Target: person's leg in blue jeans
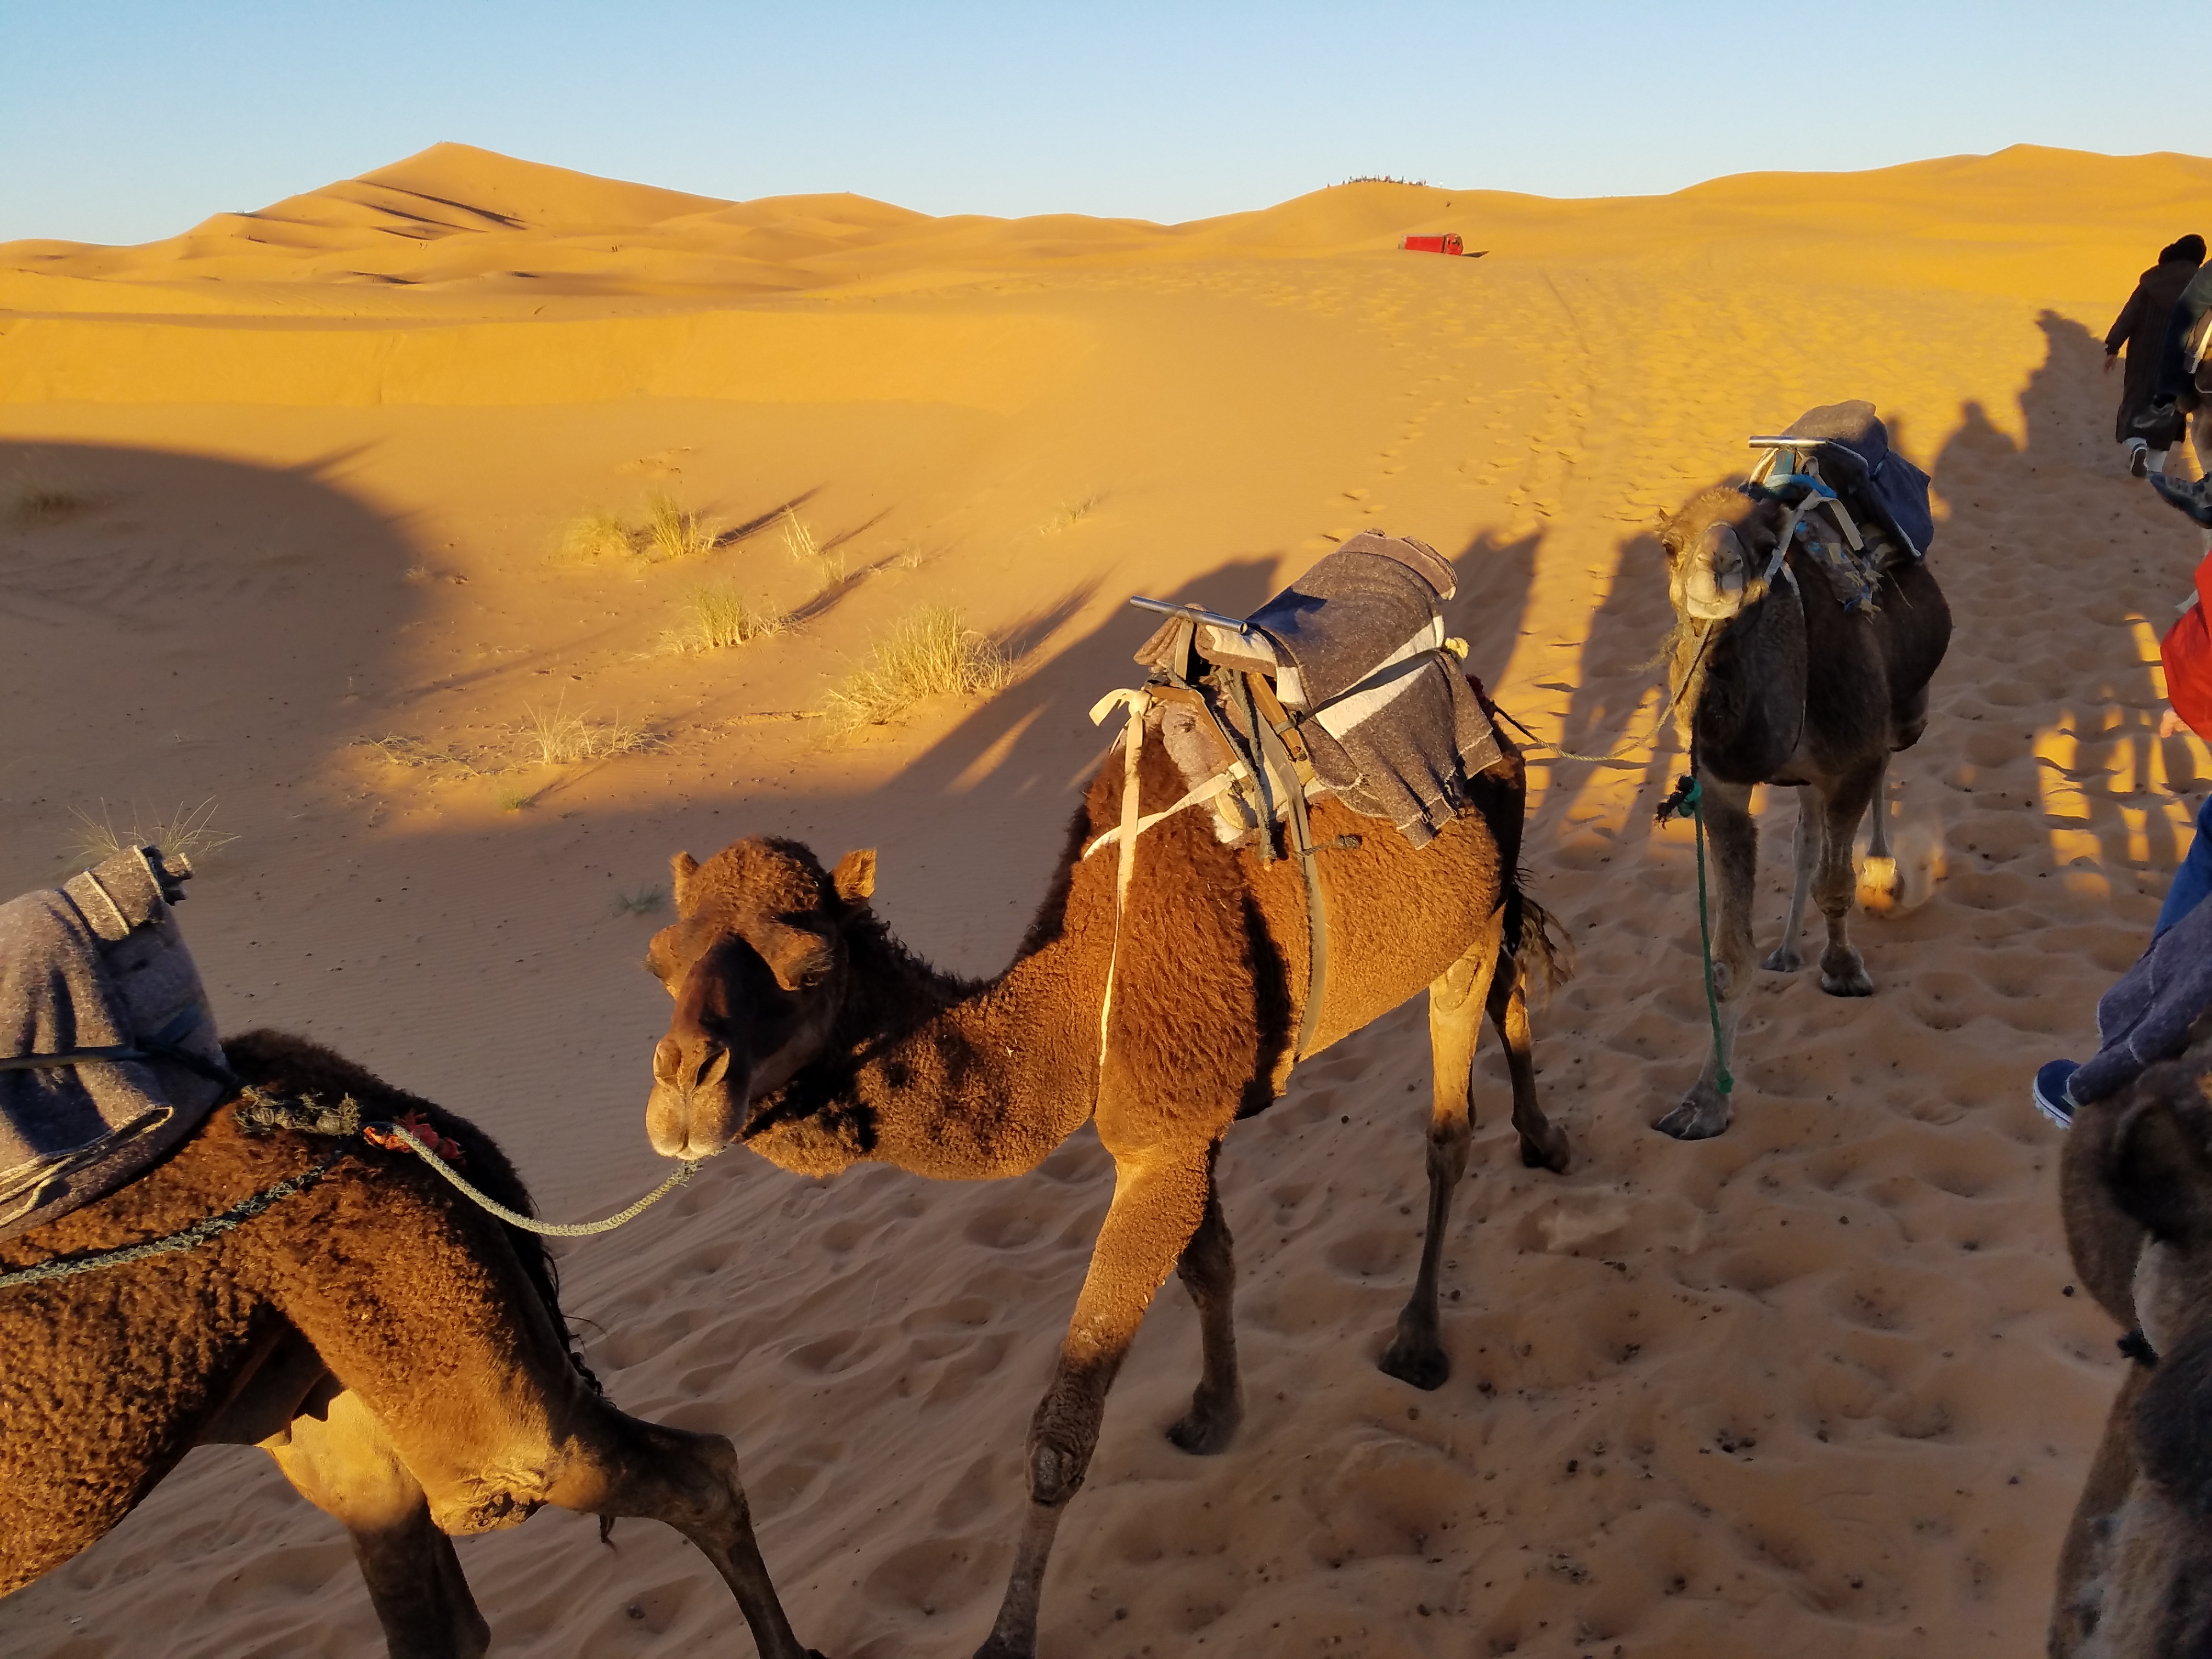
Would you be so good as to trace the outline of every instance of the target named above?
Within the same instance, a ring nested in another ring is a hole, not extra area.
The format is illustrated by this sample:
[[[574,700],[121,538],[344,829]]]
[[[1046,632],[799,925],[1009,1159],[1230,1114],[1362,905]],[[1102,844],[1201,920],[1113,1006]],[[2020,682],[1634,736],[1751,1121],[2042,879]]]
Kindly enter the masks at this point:
[[[2197,816],[2197,835],[2166,896],[2153,932],[2154,941],[2191,912],[2212,890],[2212,797],[2209,797]]]
[[[2154,927],[2153,942],[2193,912],[2212,892],[2212,797],[2209,797],[2197,815],[2197,834],[2171,884]],[[2075,1106],[2068,1087],[2078,1064],[2067,1059],[2047,1061],[2039,1070],[2030,1093],[2036,1108],[2059,1127],[2069,1126]]]

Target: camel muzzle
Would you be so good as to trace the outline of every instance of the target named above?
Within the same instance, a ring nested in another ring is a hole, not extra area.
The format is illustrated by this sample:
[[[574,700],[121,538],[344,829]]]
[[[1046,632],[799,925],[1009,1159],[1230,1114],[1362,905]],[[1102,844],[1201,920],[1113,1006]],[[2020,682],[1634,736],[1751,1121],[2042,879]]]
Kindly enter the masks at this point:
[[[749,1095],[750,1067],[737,1067],[732,1051],[720,1043],[684,1044],[670,1036],[655,1048],[653,1085],[647,1109],[647,1133],[655,1151],[664,1156],[694,1159],[718,1154],[735,1138],[743,1116],[741,1103]],[[733,1069],[738,1087],[732,1087]]]

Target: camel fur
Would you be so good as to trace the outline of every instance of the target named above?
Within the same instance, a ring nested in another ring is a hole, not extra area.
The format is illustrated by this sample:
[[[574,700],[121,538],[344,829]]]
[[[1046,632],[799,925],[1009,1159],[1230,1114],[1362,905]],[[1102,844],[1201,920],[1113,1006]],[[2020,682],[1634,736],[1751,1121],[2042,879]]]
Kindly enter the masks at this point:
[[[722,1437],[651,1425],[615,1411],[572,1355],[551,1261],[538,1238],[492,1220],[410,1155],[381,1152],[362,1142],[324,1178],[199,1249],[0,1293],[0,1595],[19,1588],[82,1551],[120,1521],[198,1443],[252,1443],[268,1450],[294,1487],[347,1528],[393,1659],[461,1659],[486,1652],[489,1638],[447,1536],[517,1524],[542,1505],[661,1520],[686,1534],[731,1584],[763,1656],[802,1659],[756,1547],[732,1449]],[[220,1108],[165,1161],[111,1195],[0,1245],[0,1271],[165,1237],[319,1162],[338,1142],[288,1131],[252,1139]],[[417,1112],[461,1147],[470,1178],[526,1214],[529,1198],[499,1148],[474,1126],[301,1039],[260,1031],[228,1041],[229,1064],[249,1084],[292,1097],[354,1096],[371,1119]]]
[[[1795,972],[1804,965],[1796,948],[1808,892],[1826,918],[1827,940],[1819,961],[1821,990],[1836,996],[1869,996],[1875,988],[1848,934],[1854,891],[1852,841],[1870,803],[1875,805],[1869,863],[1890,860],[1884,787],[1889,755],[1917,743],[1926,724],[1929,682],[1947,650],[1952,623],[1943,595],[1924,563],[1887,546],[1886,532],[1871,522],[1863,526],[1870,548],[1884,555],[1875,608],[1849,613],[1819,569],[1793,549],[1771,586],[1761,579],[1782,532],[1786,508],[1728,485],[1705,489],[1661,526],[1675,624],[1667,650],[1670,687],[1698,786],[1717,902],[1713,969],[1721,1032],[1695,1085],[1655,1127],[1680,1139],[1698,1139],[1723,1133],[1731,1119],[1729,1098],[1719,1087],[1752,988],[1752,903],[1756,873],[1757,827],[1749,810],[1752,791],[1760,782],[1796,786],[1798,799],[1793,893],[1781,941],[1760,964],[1772,972]]]
[[[1079,852],[1121,817],[1124,763],[1116,751],[1089,787],[1052,884],[1012,965],[988,982],[939,974],[902,946],[869,908],[876,855],[854,852],[827,872],[804,846],[775,838],[738,841],[702,864],[679,854],[673,865],[678,919],[654,938],[647,962],[677,1002],[669,1033],[655,1050],[647,1129],[664,1155],[698,1158],[739,1141],[787,1170],[819,1176],[872,1159],[940,1179],[1002,1179],[1027,1172],[1088,1120],[1115,1163],[1115,1188],[1054,1373],[1029,1431],[1029,1507],[1006,1595],[982,1656],[1034,1654],[1039,1595],[1059,1519],[1085,1478],[1112,1381],[1151,1299],[1170,1273],[1180,1273],[1201,1315],[1202,1376],[1170,1439],[1195,1455],[1223,1450],[1243,1414],[1232,1318],[1233,1256],[1213,1171],[1220,1142],[1234,1120],[1263,1110],[1285,1087],[1309,977],[1305,898],[1296,861],[1218,842],[1208,813],[1182,812],[1144,832],[1117,926],[1115,859]],[[1530,963],[1549,963],[1544,918],[1516,879],[1526,788],[1518,754],[1473,780],[1473,805],[1418,853],[1392,830],[1325,799],[1312,811],[1328,915],[1330,963],[1315,1048],[1346,1036],[1428,987],[1434,1087],[1427,1141],[1429,1221],[1413,1290],[1380,1364],[1389,1374],[1430,1389],[1449,1371],[1438,1330],[1437,1276],[1454,1188],[1465,1172],[1471,1137],[1470,1074],[1478,1024],[1486,1009],[1504,1042],[1523,1161],[1562,1170],[1568,1146],[1537,1105],[1525,995]],[[1159,811],[1186,787],[1162,745],[1140,750],[1141,810]],[[1115,989],[1102,1056],[1101,1006],[1112,958]]]
[[[2153,1067],[2115,1097],[2080,1107],[2063,1153],[2060,1191],[2069,1244],[2081,1285],[2119,1326],[2140,1332],[2124,1346],[2135,1354],[2115,1401],[2061,1552],[2049,1642],[2052,1659],[2136,1659],[2139,1656],[2195,1655],[2212,1650],[2212,1042],[2199,1042],[2179,1060]]]

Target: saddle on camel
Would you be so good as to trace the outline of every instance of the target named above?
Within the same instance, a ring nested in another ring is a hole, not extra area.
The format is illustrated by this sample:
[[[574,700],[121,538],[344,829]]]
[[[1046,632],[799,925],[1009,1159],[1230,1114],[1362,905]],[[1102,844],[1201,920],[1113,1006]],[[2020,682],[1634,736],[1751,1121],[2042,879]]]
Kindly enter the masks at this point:
[[[1029,1429],[1029,1504],[1006,1592],[982,1655],[1034,1654],[1039,1600],[1054,1533],[1094,1452],[1108,1391],[1152,1297],[1177,1272],[1200,1312],[1202,1370],[1188,1412],[1167,1433],[1196,1455],[1224,1449],[1243,1415],[1232,1313],[1233,1256],[1215,1176],[1227,1129],[1281,1095],[1292,1066],[1428,988],[1432,1068],[1427,1231],[1413,1286],[1381,1366],[1419,1388],[1439,1387],[1450,1370],[1438,1325],[1437,1280],[1454,1191],[1469,1158],[1471,1063],[1486,1010],[1504,1039],[1523,1161],[1562,1170],[1568,1146],[1537,1105],[1525,993],[1531,969],[1553,969],[1546,917],[1518,885],[1524,770],[1445,638],[1439,604],[1454,591],[1449,565],[1421,544],[1368,533],[1350,541],[1244,622],[1177,605],[1138,656],[1151,677],[1092,711],[1124,714],[1123,732],[1077,810],[1056,874],[1011,965],[984,982],[937,972],[896,941],[871,908],[876,854],[850,852],[830,871],[796,842],[755,837],[672,866],[678,919],[654,937],[647,961],[677,1005],[654,1057],[647,1130],[664,1155],[698,1158],[739,1142],[787,1170],[822,1177],[869,1159],[943,1179],[997,1179],[1025,1174],[1089,1120],[1115,1163],[1115,1187],[1053,1377]]]
[[[1729,1124],[1735,1036],[1750,991],[1757,830],[1749,800],[1760,782],[1797,788],[1794,887],[1781,942],[1761,965],[1781,973],[1803,966],[1796,948],[1808,891],[1826,919],[1827,941],[1819,960],[1821,990],[1836,996],[1868,996],[1875,988],[1849,938],[1853,840],[1870,803],[1875,806],[1868,877],[1878,892],[1894,884],[1884,794],[1888,756],[1917,743],[1926,724],[1929,682],[1945,654],[1952,625],[1946,601],[1924,560],[1933,534],[1926,475],[1893,451],[1871,404],[1855,401],[1812,410],[1779,435],[1750,440],[1763,457],[1747,481],[1705,489],[1662,524],[1674,625],[1662,653],[1692,769],[1660,812],[1697,814],[1700,860],[1709,836],[1718,899],[1705,965],[1713,1042],[1706,1065],[1686,1096],[1655,1126],[1680,1139],[1715,1136]]]
[[[449,1536],[517,1524],[543,1504],[665,1521],[695,1542],[732,1586],[761,1655],[803,1659],[756,1547],[732,1449],[721,1437],[661,1428],[615,1411],[573,1352],[551,1260],[540,1239],[466,1201],[408,1149],[424,1144],[463,1164],[485,1195],[527,1223],[530,1197],[499,1148],[476,1127],[301,1039],[262,1030],[221,1042],[172,909],[190,865],[151,848],[126,849],[64,884],[0,905],[0,1596],[17,1589],[97,1541],[198,1443],[258,1444],[300,1493],[346,1527],[391,1653],[415,1659],[466,1659],[489,1644]]]

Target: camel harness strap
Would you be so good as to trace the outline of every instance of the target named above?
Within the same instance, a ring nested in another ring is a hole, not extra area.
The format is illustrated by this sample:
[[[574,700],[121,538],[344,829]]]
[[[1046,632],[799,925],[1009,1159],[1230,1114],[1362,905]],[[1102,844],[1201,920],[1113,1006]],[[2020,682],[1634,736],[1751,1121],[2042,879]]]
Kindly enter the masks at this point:
[[[1702,809],[1702,786],[1692,774],[1680,776],[1674,790],[1661,805],[1656,817],[1661,822],[1675,816],[1692,817],[1694,828],[1704,981],[1713,1036],[1718,1091],[1725,1097],[1732,1093],[1734,1079],[1729,1071],[1718,1010],[1711,939]]]

